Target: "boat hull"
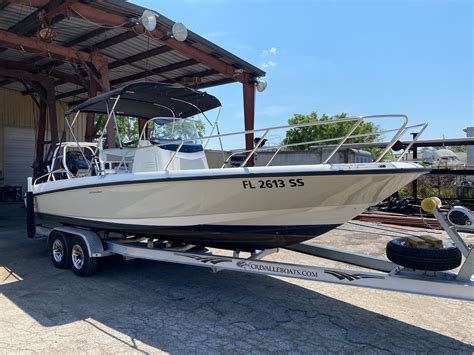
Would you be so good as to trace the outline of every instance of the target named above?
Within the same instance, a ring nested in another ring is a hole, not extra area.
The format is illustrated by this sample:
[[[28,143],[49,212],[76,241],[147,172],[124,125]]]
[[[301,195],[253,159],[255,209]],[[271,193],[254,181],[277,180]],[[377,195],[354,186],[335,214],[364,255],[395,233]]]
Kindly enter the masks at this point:
[[[242,250],[274,248],[296,243],[321,235],[353,218],[368,207],[381,201],[426,171],[416,164],[400,163],[396,165],[366,164],[362,166],[340,165],[337,169],[329,165],[316,166],[219,169],[188,171],[147,173],[73,179],[47,183],[36,186],[34,191],[36,204],[37,222],[44,225],[67,224],[128,234],[153,236],[164,239],[217,247]]]

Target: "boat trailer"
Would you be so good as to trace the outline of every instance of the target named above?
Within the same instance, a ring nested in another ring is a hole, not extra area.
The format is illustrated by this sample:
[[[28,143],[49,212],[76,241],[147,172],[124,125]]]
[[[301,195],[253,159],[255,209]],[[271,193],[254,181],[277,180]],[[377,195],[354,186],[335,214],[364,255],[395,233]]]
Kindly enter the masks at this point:
[[[206,248],[199,248],[193,245],[186,245],[177,247],[145,237],[114,239],[107,239],[95,232],[75,227],[66,226],[50,229],[38,226],[36,233],[47,237],[53,263],[56,267],[63,268],[71,267],[78,276],[88,276],[96,271],[98,258],[114,255],[121,255],[127,260],[136,258],[196,266],[209,268],[213,272],[225,270],[318,281],[337,284],[418,294],[464,300],[474,301],[474,258],[473,245],[467,244],[458,232],[457,226],[474,230],[474,225],[465,218],[461,218],[462,225],[457,225],[439,211],[440,201],[433,198],[425,200],[422,206],[425,211],[433,213],[463,256],[463,262],[458,272],[416,270],[401,266],[383,258],[305,243],[296,244],[285,248],[292,251],[361,267],[372,271],[351,270],[320,266],[312,266],[262,260],[265,256],[278,252],[276,248],[250,253],[245,259],[240,251],[234,251],[232,256],[215,254]],[[472,213],[466,209],[466,213],[472,218]]]

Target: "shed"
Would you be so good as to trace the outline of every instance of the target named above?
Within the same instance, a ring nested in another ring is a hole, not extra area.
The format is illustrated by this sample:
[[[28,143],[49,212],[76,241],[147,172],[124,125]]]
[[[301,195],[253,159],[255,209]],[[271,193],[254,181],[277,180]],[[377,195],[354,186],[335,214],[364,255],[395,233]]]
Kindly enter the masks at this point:
[[[88,98],[121,86],[139,81],[175,83],[198,89],[237,82],[242,84],[244,105],[245,129],[252,130],[254,126],[254,99],[256,83],[265,72],[191,31],[182,42],[172,36],[173,21],[156,11],[157,25],[153,31],[146,30],[140,20],[145,8],[123,0],[82,1],[78,0],[0,0],[0,184],[23,185],[25,176],[31,175],[31,167],[38,167],[58,141],[63,122],[62,115],[67,110]],[[90,141],[95,135],[93,114],[89,114],[83,127],[84,139]],[[253,148],[253,135],[246,135],[246,148]],[[113,133],[108,136],[109,143],[113,144]]]

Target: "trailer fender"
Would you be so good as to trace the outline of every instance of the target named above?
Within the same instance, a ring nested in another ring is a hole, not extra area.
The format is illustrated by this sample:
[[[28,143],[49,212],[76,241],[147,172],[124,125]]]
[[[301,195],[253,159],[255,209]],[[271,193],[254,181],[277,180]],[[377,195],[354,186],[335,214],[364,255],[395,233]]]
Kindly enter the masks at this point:
[[[48,237],[48,242],[49,244],[49,239],[53,231],[59,231],[67,234],[71,236],[77,236],[83,239],[87,247],[90,257],[105,257],[114,254],[105,250],[101,239],[97,233],[87,230],[71,227],[63,226],[65,227],[60,227],[54,228],[51,232]]]

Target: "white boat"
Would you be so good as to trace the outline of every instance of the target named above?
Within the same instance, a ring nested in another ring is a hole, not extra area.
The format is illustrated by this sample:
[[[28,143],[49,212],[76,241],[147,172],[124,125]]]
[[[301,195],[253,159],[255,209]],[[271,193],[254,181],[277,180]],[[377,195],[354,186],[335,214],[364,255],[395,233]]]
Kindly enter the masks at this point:
[[[278,129],[292,129],[328,123],[317,122],[301,125],[280,127],[198,138],[190,128],[194,122],[188,118],[221,105],[216,98],[205,93],[171,84],[138,83],[114,90],[86,101],[67,113],[66,122],[74,138],[75,124],[83,112],[107,113],[108,121],[116,119],[115,114],[149,118],[135,147],[125,146],[105,150],[103,136],[96,143],[78,142],[62,142],[57,147],[48,173],[36,179],[30,188],[34,198],[35,224],[44,226],[71,225],[106,233],[115,232],[128,236],[144,236],[163,241],[177,241],[197,245],[244,250],[267,249],[298,243],[320,235],[348,221],[369,207],[383,200],[428,170],[415,163],[399,162],[382,162],[382,158],[408,129],[406,116],[401,115],[359,117],[338,120],[331,123],[351,122],[355,123],[323,163],[314,165],[270,166],[258,167],[247,166],[254,155],[263,150],[271,150],[277,154],[290,145],[263,147],[262,143],[269,132]],[[346,164],[328,164],[331,158],[347,140],[354,137],[353,132],[365,118],[402,117],[402,127],[396,130],[392,140],[374,163]],[[253,150],[238,152],[243,157],[241,167],[231,167],[225,162],[221,167],[209,168],[205,152],[206,142],[238,134],[243,135],[250,133],[261,133]]]

